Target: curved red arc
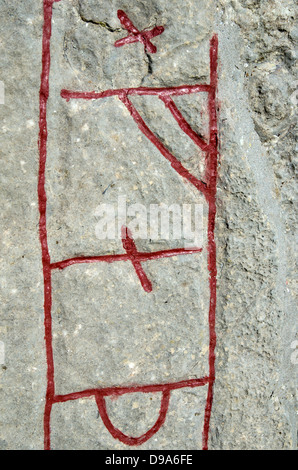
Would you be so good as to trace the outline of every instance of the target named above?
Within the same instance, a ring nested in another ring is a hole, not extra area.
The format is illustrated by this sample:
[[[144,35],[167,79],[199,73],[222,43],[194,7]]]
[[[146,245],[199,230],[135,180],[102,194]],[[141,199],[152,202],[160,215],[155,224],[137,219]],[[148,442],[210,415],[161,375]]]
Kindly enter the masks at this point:
[[[105,426],[110,433],[114,438],[119,440],[123,443],[127,445],[132,446],[140,445],[150,439],[153,435],[157,433],[165,421],[169,405],[170,395],[170,390],[162,391],[162,396],[160,409],[158,418],[154,425],[145,433],[139,437],[134,437],[128,436],[123,433],[113,425],[108,415],[105,399],[103,395],[99,393],[95,395],[96,401],[98,408],[99,413]]]

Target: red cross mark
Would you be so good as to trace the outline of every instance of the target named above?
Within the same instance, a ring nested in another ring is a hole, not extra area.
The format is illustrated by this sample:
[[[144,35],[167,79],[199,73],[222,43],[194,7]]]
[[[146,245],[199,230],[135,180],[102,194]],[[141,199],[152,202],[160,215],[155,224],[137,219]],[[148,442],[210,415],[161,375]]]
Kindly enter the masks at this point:
[[[152,292],[152,286],[151,282],[146,275],[146,274],[142,267],[141,262],[137,258],[138,253],[131,231],[127,227],[123,226],[121,230],[123,248],[124,248],[138,276],[142,286],[146,292]]]
[[[165,28],[162,26],[157,26],[152,29],[148,31],[144,30],[140,32],[133,24],[124,11],[118,10],[117,14],[119,19],[121,23],[124,27],[130,34],[126,37],[121,39],[115,42],[114,47],[120,47],[126,44],[134,43],[139,41],[144,44],[145,53],[147,51],[151,53],[156,53],[158,48],[151,43],[150,39],[163,33]]]

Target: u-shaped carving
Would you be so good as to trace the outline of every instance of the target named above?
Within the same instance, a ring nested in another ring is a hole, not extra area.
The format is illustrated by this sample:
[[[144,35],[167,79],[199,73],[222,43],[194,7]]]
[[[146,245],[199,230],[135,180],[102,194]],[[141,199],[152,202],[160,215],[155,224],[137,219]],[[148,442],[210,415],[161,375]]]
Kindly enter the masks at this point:
[[[123,443],[130,446],[137,446],[142,444],[148,440],[156,433],[157,433],[165,421],[168,409],[170,397],[170,390],[166,390],[162,392],[161,404],[158,418],[154,425],[144,434],[139,437],[132,437],[128,436],[123,433],[113,425],[108,415],[106,406],[105,397],[102,393],[97,393],[95,396],[98,410],[104,424],[110,433],[114,438],[119,440]]]

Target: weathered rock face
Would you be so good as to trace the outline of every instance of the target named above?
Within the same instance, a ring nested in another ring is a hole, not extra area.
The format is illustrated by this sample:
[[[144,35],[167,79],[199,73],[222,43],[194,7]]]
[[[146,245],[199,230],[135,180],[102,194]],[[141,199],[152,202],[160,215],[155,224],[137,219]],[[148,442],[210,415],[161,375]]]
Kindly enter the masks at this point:
[[[176,256],[142,260],[141,267],[132,259],[113,262],[82,263],[52,270],[51,345],[53,349],[56,395],[119,387],[148,386],[146,390],[105,397],[107,413],[114,426],[127,436],[142,436],[158,420],[163,389],[156,390],[156,384],[189,383],[172,391],[165,423],[156,434],[140,445],[140,449],[202,449],[208,384],[189,385],[210,375],[210,298],[208,244],[208,201],[146,135],[140,122],[145,122],[169,153],[195,178],[206,183],[206,153],[180,128],[163,101],[153,94],[128,97],[141,120],[137,125],[124,101],[117,96],[88,100],[61,94],[61,90],[96,93],[111,89],[175,87],[210,83],[209,43],[214,33],[218,34],[219,50],[217,94],[219,145],[215,233],[217,249],[217,280],[215,384],[208,443],[209,449],[290,449],[295,447],[294,378],[297,364],[294,315],[295,163],[295,112],[297,104],[295,2],[291,0],[264,2],[256,0],[180,1],[62,0],[53,4],[49,98],[47,105],[47,159],[45,168],[48,248],[52,263],[77,258],[130,254],[121,236],[124,203],[137,250],[147,254],[172,250]],[[42,449],[49,352],[44,343],[44,281],[39,233],[38,176],[40,155],[38,145],[40,105],[39,94],[42,65],[43,1],[14,2],[0,0],[3,22],[1,29],[2,67],[0,79],[5,85],[5,103],[0,105],[1,123],[1,304],[0,345],[1,413],[0,446],[4,449]],[[54,404],[51,411],[51,447],[55,449],[129,449],[128,445],[114,438],[105,426],[94,396],[82,393],[76,399]],[[202,92],[173,97],[173,102],[202,142],[209,140],[208,92]],[[198,213],[188,232],[155,233],[159,218],[150,213],[161,203],[172,209],[170,220],[175,228],[175,214],[190,208]],[[144,36],[158,25],[165,30],[151,39],[158,52],[152,53],[139,41],[115,48],[114,43],[129,34],[116,15],[122,9]],[[195,253],[181,255],[180,248],[200,247]],[[112,216],[103,228],[100,221],[107,209]],[[101,236],[109,228],[109,238]]]
[[[222,49],[220,90],[221,110],[221,162],[218,204],[219,296],[217,326],[219,344],[224,338],[225,346],[217,351],[217,394],[225,382],[227,386],[225,398],[218,400],[213,411],[226,431],[213,434],[214,447],[241,448],[290,448],[296,442],[292,433],[294,385],[291,378],[295,366],[291,357],[295,332],[293,279],[294,273],[294,256],[291,248],[295,231],[294,224],[294,176],[295,140],[294,135],[296,103],[293,99],[295,90],[295,71],[294,2],[223,2],[219,6],[222,37],[220,41]],[[230,411],[224,406],[228,395],[230,399]]]

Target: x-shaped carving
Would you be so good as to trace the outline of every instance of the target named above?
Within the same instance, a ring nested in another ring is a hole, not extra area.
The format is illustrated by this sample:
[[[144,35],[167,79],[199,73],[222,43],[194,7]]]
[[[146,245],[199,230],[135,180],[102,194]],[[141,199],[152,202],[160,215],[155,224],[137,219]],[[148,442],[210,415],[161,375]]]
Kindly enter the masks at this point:
[[[144,46],[145,52],[147,51],[151,53],[156,53],[158,48],[151,43],[150,39],[163,33],[165,28],[162,26],[157,26],[150,30],[142,30],[141,32],[136,28],[132,22],[128,17],[124,11],[118,10],[117,14],[119,19],[121,23],[124,27],[130,34],[126,37],[121,39],[115,42],[115,47],[120,47],[126,44],[134,43],[140,41]]]

